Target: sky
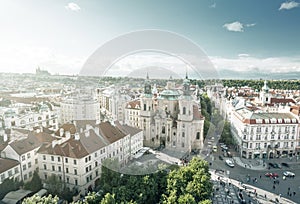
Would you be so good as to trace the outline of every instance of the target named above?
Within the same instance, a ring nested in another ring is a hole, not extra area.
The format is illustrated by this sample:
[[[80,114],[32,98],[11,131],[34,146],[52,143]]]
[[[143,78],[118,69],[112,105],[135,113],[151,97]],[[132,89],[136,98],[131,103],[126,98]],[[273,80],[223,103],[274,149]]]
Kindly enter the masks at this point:
[[[232,70],[282,72],[300,71],[300,0],[225,0],[192,0],[188,1],[170,0],[88,0],[67,1],[63,0],[0,0],[0,72],[33,73],[37,67],[47,70],[53,74],[78,74],[87,60],[99,47],[119,36],[135,31],[147,29],[153,29],[169,31],[185,37],[198,45],[209,58],[217,70],[226,69]],[[130,63],[130,67],[135,66],[134,58],[140,63],[143,57],[131,56],[119,63],[123,66]],[[157,59],[155,52],[153,59],[147,55],[144,63],[156,64],[150,61]],[[168,56],[166,61],[171,61]],[[178,66],[183,66],[179,62]]]

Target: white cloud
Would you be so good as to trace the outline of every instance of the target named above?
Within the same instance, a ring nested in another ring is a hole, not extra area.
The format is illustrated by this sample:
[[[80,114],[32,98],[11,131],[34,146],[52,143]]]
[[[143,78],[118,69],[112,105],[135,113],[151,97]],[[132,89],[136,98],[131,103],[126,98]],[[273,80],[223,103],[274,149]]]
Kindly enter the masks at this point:
[[[216,8],[216,2],[212,4],[208,7],[212,8]]]
[[[250,55],[245,53],[242,53],[238,55],[239,58],[246,57],[250,57]]]
[[[300,73],[300,63],[299,56],[297,57],[279,57],[259,58],[253,57],[247,54],[239,54],[237,58],[229,58],[217,57],[213,56],[209,57],[214,65],[218,70],[227,69],[237,71],[260,71],[266,73],[266,72],[275,73],[284,73],[288,72],[299,71]]]
[[[299,7],[300,3],[293,1],[288,1],[283,3],[282,3],[279,9],[279,10],[283,10],[284,9],[289,10],[294,8]]]
[[[237,21],[236,22],[224,24],[223,27],[224,27],[229,31],[239,32],[243,32],[244,31],[244,27],[243,24]]]
[[[240,32],[244,32],[244,28],[247,27],[252,27],[256,25],[256,23],[246,24],[244,24],[238,21],[236,21],[232,23],[227,23],[222,26],[227,29],[229,31]]]
[[[247,24],[244,26],[248,27],[252,27],[256,25],[256,23],[251,23],[253,24]]]
[[[68,6],[65,6],[65,8],[72,11],[76,11],[76,12],[81,10],[81,8],[75,3],[71,2],[66,5]]]

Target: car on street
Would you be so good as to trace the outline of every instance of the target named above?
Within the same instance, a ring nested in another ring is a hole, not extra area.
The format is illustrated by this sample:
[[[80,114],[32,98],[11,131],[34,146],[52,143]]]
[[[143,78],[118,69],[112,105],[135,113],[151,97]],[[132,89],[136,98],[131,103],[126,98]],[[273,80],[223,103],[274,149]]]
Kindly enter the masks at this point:
[[[289,168],[290,167],[288,163],[283,162],[283,163],[280,164],[283,166]]]
[[[217,152],[217,146],[215,144],[213,147],[213,152]]]
[[[224,151],[225,149],[225,151],[229,149],[228,148],[226,145],[221,145],[222,150]]]
[[[281,168],[281,165],[276,163],[273,163],[274,168]]]
[[[285,171],[284,173],[283,171],[283,175],[287,177],[295,177],[295,173],[289,171]]]
[[[266,178],[267,177],[273,178],[277,178],[280,176],[276,173],[266,172],[268,173],[265,173]]]
[[[271,163],[268,163],[269,168],[270,167],[273,167],[274,169],[274,164],[270,162]]]
[[[229,159],[226,159],[225,162],[229,167],[233,168],[235,166],[233,161]]]

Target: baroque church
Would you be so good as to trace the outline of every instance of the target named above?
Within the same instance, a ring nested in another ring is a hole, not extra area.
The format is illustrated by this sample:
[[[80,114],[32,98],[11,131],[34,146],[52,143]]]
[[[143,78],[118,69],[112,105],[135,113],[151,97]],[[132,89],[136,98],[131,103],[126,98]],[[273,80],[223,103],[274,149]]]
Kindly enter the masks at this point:
[[[127,106],[128,109],[132,108],[139,109],[138,114],[139,128],[143,129],[144,139],[144,146],[155,147],[163,146],[167,149],[174,151],[186,151],[190,152],[193,150],[201,149],[203,145],[203,136],[204,118],[201,114],[200,103],[199,99],[193,94],[190,88],[190,81],[187,75],[183,81],[182,88],[180,89],[176,89],[174,81],[168,81],[166,87],[160,92],[157,91],[156,86],[152,87],[148,75],[144,87],[144,93],[140,96],[139,105],[135,107]]]

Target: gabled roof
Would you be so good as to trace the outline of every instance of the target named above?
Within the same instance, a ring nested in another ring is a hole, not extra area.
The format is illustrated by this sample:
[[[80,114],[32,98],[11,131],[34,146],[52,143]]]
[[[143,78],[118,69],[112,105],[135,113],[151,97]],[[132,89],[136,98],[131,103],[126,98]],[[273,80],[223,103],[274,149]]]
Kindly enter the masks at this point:
[[[41,146],[41,142],[31,133],[29,133],[27,137],[23,139],[13,141],[10,143],[9,144],[16,152],[17,154],[21,155],[25,153],[33,150]]]
[[[114,126],[112,125],[108,122],[104,122],[99,124],[99,133],[103,136],[111,143],[113,143],[118,140],[126,136],[124,133]]]
[[[131,126],[125,125],[127,124],[123,125],[121,125],[118,121],[116,122],[115,123],[118,129],[126,135],[130,134],[130,136],[132,136],[142,131],[142,130]]]
[[[74,124],[70,123],[65,123],[67,124],[63,124],[55,133],[55,135],[60,136],[60,129],[63,128],[64,130],[64,135],[62,136],[65,136],[65,132],[68,131],[72,134],[75,134],[76,132],[76,128]]]
[[[19,165],[19,162],[15,160],[3,158],[0,158],[0,174],[6,171]]]
[[[140,109],[140,100],[138,99],[139,100],[134,100],[127,103],[126,106],[127,109]]]

